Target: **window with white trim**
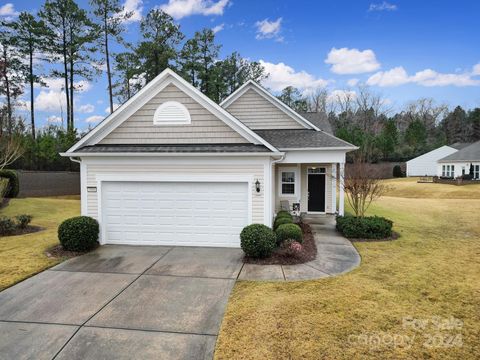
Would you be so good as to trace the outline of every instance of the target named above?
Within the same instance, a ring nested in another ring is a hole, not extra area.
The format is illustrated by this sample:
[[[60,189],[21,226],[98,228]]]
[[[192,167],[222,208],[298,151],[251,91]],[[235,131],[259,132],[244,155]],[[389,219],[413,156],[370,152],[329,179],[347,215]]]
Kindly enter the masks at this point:
[[[455,175],[455,166],[453,165],[442,165],[442,177],[444,177],[453,178]]]
[[[473,177],[475,179],[479,180],[480,178],[480,165],[474,165],[473,168],[474,168]]]
[[[281,194],[284,195],[295,195],[295,171],[282,171],[281,174]]]
[[[191,123],[191,119],[190,114],[187,108],[182,104],[176,101],[167,101],[159,106],[155,111],[153,121],[154,125],[182,125]]]

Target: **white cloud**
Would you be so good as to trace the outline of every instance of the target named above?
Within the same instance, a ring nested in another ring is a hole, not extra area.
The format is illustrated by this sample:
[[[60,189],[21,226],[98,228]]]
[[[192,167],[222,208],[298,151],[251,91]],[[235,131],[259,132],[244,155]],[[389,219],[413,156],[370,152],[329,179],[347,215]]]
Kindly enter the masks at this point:
[[[212,28],[213,33],[215,34],[223,30],[224,29],[224,25],[226,24],[223,23],[221,24],[220,24]]]
[[[398,10],[398,9],[397,5],[389,3],[390,2],[384,1],[381,3],[376,3],[378,4],[371,3],[369,7],[369,12],[374,11],[394,11]]]
[[[61,91],[51,90],[41,90],[39,94],[35,98],[35,105],[36,109],[42,111],[53,112],[66,111],[66,106],[65,93]]]
[[[350,100],[351,101],[356,99],[357,95],[355,91],[351,90],[338,90],[338,89],[330,92],[327,97],[327,102],[330,103],[342,102],[346,102],[346,100]]]
[[[142,20],[143,5],[143,1],[141,0],[126,0],[124,4],[123,3],[124,9],[124,13],[131,13],[131,17],[126,20],[125,23],[137,22]]]
[[[167,4],[162,4],[159,8],[172,16],[173,18],[178,19],[193,15],[202,15],[206,16],[213,15],[223,15],[225,7],[228,5],[230,0],[221,0],[217,1],[209,0],[169,0]]]
[[[475,65],[474,66],[472,71],[472,75],[475,76],[480,76],[480,63],[479,63]]]
[[[117,103],[113,103],[113,107],[114,111],[121,105]],[[106,109],[105,107],[105,113],[110,114],[110,107],[109,105]]]
[[[20,14],[19,12],[15,11],[14,5],[11,3],[6,3],[6,4],[0,7],[0,16],[12,17],[17,16]]]
[[[47,117],[47,122],[53,124],[57,123],[61,123],[62,122],[62,118],[58,116],[54,115]]]
[[[316,77],[304,71],[296,71],[291,67],[281,62],[282,63],[275,64],[260,60],[260,64],[265,68],[265,72],[269,75],[267,79],[263,81],[263,84],[274,91],[280,91],[289,85],[304,90],[314,89],[320,87],[325,87],[329,82],[329,81]]]
[[[352,87],[356,86],[359,82],[359,79],[355,78],[351,78],[353,79],[349,79],[347,82],[348,85]]]
[[[399,66],[387,71],[381,71],[374,74],[367,80],[367,85],[374,85],[382,87],[390,87],[403,85],[408,83],[412,83],[424,86],[432,87],[433,86],[455,86],[459,87],[468,86],[476,86],[480,85],[480,80],[472,78],[479,69],[475,66],[471,72],[457,73],[440,73],[431,69],[427,69],[417,72],[413,75],[409,75],[403,67]]]
[[[283,41],[283,37],[280,36],[281,29],[282,17],[281,17],[274,21],[270,21],[267,19],[260,21],[258,21],[254,24],[257,28],[257,32],[256,39],[269,39],[273,38],[277,41]]]
[[[80,113],[90,113],[94,112],[95,108],[94,105],[90,104],[80,105],[77,111]]]
[[[93,123],[98,122],[104,119],[104,116],[98,115],[94,115],[89,117],[85,120],[87,123]]]
[[[380,68],[380,64],[377,60],[374,52],[369,49],[361,51],[357,49],[341,48],[340,49],[332,48],[325,59],[325,63],[332,65],[330,69],[333,73],[340,74],[357,74],[371,72]]]
[[[64,90],[64,79],[60,78],[42,78],[42,80],[46,85],[47,86],[42,86],[38,84],[35,84],[35,87],[44,89],[47,88],[52,91],[59,92]],[[75,91],[80,92],[85,92],[89,91],[92,87],[91,83],[89,81],[85,80],[79,80],[81,81],[74,82],[74,85]]]

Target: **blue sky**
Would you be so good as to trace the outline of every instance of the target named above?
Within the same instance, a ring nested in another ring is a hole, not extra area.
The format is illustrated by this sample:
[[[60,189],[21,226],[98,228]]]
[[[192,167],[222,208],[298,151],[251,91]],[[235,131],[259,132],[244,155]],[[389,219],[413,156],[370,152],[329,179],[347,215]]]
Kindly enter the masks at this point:
[[[153,7],[161,7],[174,17],[188,38],[197,30],[208,27],[217,29],[217,41],[222,45],[222,56],[238,50],[243,56],[253,60],[261,60],[271,75],[264,85],[276,92],[289,84],[306,91],[319,87],[326,87],[335,94],[354,90],[358,84],[367,84],[376,92],[381,93],[395,110],[401,109],[406,103],[421,97],[430,97],[451,107],[458,105],[468,108],[480,106],[480,57],[478,17],[480,13],[480,1],[352,1],[207,0],[126,0],[125,6],[136,13],[128,25],[127,40],[134,42],[138,39],[139,20]],[[105,74],[84,86],[85,90],[76,96],[77,126],[81,129],[94,125],[105,116],[108,103]],[[61,88],[58,81],[50,80],[50,88],[36,89],[37,118],[40,125],[60,121]],[[41,0],[0,0],[0,17],[15,17],[19,11],[38,10]],[[80,0],[78,4],[88,9],[88,0]]]

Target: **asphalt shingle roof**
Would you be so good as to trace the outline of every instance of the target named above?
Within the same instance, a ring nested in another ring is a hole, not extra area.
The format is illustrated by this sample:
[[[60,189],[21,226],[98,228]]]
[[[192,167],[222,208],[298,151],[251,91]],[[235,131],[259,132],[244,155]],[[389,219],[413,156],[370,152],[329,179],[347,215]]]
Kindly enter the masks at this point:
[[[473,143],[466,143],[456,142],[456,143],[449,145],[451,147],[455,149],[460,150],[472,144]]]
[[[450,155],[439,160],[439,162],[462,161],[480,161],[480,141],[478,141]]]
[[[304,118],[309,121],[323,131],[324,131],[330,134],[334,134],[333,133],[332,127],[327,114],[320,112],[300,112],[299,114]]]
[[[162,145],[99,145],[86,146],[78,149],[74,152],[81,153],[224,153],[243,152],[247,153],[252,152],[271,152],[268,148],[262,145],[248,144],[208,144]]]
[[[280,150],[292,148],[320,148],[333,147],[331,148],[340,147],[351,147],[353,151],[355,146],[322,131],[318,131],[307,129],[284,130],[280,129],[281,130],[254,130],[258,134],[268,142]]]

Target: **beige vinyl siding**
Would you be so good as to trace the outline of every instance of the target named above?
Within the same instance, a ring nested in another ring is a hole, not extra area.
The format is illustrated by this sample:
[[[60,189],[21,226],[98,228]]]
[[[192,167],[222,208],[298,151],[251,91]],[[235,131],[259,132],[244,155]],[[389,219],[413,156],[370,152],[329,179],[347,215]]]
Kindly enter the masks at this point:
[[[263,185],[264,181],[264,164],[235,164],[227,165],[220,163],[216,165],[208,164],[194,164],[186,166],[185,164],[163,164],[159,163],[139,164],[131,163],[103,164],[97,164],[91,163],[86,166],[87,175],[86,178],[86,187],[97,187],[97,176],[106,175],[118,175],[120,180],[122,175],[130,176],[142,174],[143,175],[159,175],[186,174],[192,177],[192,182],[195,182],[195,175],[226,175],[251,176],[254,182],[257,178]],[[264,192],[257,193],[252,183],[252,219],[253,223],[264,223]],[[87,215],[98,219],[98,192],[87,192]]]
[[[239,134],[193,99],[178,88],[172,84],[169,85],[137,111],[129,118],[98,143],[101,144],[190,144],[233,143],[248,143],[248,141]],[[177,101],[187,107],[191,117],[191,124],[181,125],[153,125],[153,119],[155,111],[160,105],[167,101]]]
[[[280,200],[288,200],[291,207],[293,202],[300,202],[300,211],[305,214],[308,210],[308,178],[307,171],[309,167],[326,167],[326,213],[333,213],[332,208],[332,164],[303,164],[299,165],[295,164],[283,164],[277,166],[276,172],[275,191],[275,211],[280,211]],[[295,170],[299,176],[299,194],[295,194],[295,196],[289,196],[281,195],[280,190],[280,185],[281,171],[287,168],[295,168]]]
[[[253,89],[249,89],[226,108],[228,111],[246,125],[252,129],[303,129],[304,127],[295,120],[254,90]]]

